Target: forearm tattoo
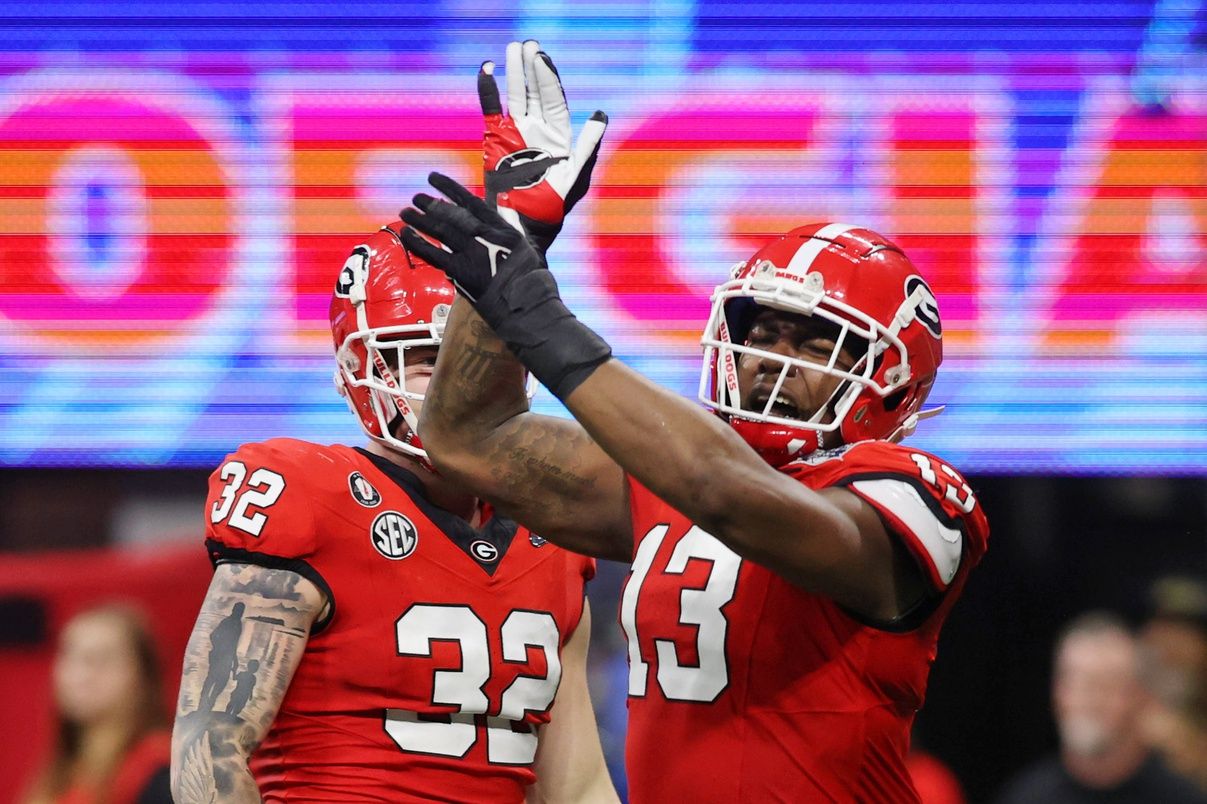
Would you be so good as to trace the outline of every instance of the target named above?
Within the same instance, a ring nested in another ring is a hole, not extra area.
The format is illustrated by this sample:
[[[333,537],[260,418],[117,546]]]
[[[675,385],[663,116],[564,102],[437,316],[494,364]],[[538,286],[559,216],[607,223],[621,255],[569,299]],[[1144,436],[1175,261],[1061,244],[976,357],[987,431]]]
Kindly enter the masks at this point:
[[[310,626],[316,616],[315,604],[298,590],[303,578],[296,573],[242,564],[227,564],[218,568],[186,650],[173,737],[173,794],[176,802],[259,801],[259,794],[246,763],[248,758],[269,730],[305,648]]]
[[[456,356],[453,379],[459,390],[476,395],[480,394],[487,381],[499,376],[499,372],[510,371],[514,374],[504,376],[510,381],[518,371],[517,361],[482,319],[472,319],[469,323],[469,328],[473,337],[464,339]]]
[[[442,340],[441,351],[451,363],[438,369],[437,380],[430,386],[425,400],[424,417],[427,424],[465,435],[470,441],[476,441],[475,429],[527,408],[522,366],[483,320],[471,309],[462,309],[458,306]]]
[[[583,470],[584,456],[590,446],[590,438],[582,429],[559,420],[542,417],[507,423],[500,428],[497,438],[488,444],[485,459],[504,498],[520,506],[538,505],[561,514],[573,511],[580,500],[595,487],[595,480]]]

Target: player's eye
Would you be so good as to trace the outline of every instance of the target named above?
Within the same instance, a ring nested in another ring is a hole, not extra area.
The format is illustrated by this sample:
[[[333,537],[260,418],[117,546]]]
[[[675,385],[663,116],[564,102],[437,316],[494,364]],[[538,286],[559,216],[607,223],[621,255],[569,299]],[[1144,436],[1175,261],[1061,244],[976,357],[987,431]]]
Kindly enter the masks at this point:
[[[798,346],[801,350],[810,354],[829,356],[832,352],[835,344],[833,340],[825,339],[812,338],[806,340]]]
[[[408,349],[406,357],[406,365],[409,367],[434,367],[437,359],[437,351],[429,349],[422,349],[415,351]]]

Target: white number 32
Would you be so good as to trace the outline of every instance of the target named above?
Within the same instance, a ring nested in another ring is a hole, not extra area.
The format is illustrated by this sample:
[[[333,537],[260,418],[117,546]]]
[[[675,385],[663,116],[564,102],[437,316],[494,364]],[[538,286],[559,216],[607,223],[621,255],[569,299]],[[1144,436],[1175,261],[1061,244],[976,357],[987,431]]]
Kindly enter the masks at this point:
[[[220,470],[220,478],[228,481],[211,510],[211,521],[216,524],[229,516],[229,526],[259,537],[268,517],[261,510],[248,515],[249,508],[268,508],[277,502],[286,486],[284,478],[279,474],[264,467],[253,471],[244,489],[244,480],[247,476],[247,468],[241,461],[229,461]]]

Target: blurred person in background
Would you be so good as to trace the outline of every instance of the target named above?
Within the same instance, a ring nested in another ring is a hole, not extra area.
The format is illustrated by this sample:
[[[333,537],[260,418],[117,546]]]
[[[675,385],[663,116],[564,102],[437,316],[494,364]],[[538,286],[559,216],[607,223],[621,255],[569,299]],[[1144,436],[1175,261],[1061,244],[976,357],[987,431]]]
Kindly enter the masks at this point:
[[[1144,719],[1144,729],[1147,737],[1171,769],[1189,778],[1202,790],[1207,791],[1207,582],[1189,576],[1170,576],[1157,580],[1151,589],[1152,615],[1140,631],[1143,679],[1154,700]]]
[[[1139,644],[1125,622],[1106,612],[1089,612],[1073,620],[1060,635],[1055,651],[1052,690],[1052,703],[1060,741],[1059,756],[1042,760],[1009,783],[998,804],[1023,804],[1111,802],[1115,804],[1207,804],[1207,799],[1186,781],[1168,770],[1146,742],[1140,724],[1150,700],[1140,680]]]
[[[104,605],[83,611],[68,622],[61,633],[52,671],[56,722],[52,755],[23,800],[23,804],[154,804],[171,802],[169,783],[170,740],[160,672],[153,639],[140,612],[122,605]]]

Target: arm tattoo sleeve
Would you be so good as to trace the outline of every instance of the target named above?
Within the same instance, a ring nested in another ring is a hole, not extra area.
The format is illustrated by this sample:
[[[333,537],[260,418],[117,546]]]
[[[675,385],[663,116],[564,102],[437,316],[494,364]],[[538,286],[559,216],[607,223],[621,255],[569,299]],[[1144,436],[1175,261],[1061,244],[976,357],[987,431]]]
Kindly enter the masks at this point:
[[[424,427],[435,427],[454,433],[466,433],[467,442],[477,440],[467,433],[489,429],[496,422],[528,408],[528,401],[525,389],[523,368],[492,330],[464,300],[458,299],[454,305],[440,347],[441,358],[437,365],[437,378],[427,390],[424,407]]]
[[[296,573],[244,564],[221,564],[217,569],[186,650],[173,736],[173,795],[176,802],[259,802],[259,793],[247,766],[248,758],[269,730],[305,649],[310,628],[324,603],[316,587]]]
[[[631,553],[627,505],[627,488],[622,471],[575,421],[530,413],[522,366],[480,316],[462,299],[457,300],[448,319],[433,380],[427,391],[419,427],[430,456],[443,473],[460,481],[466,488],[489,500],[509,515],[567,548],[598,556],[629,558]]]

